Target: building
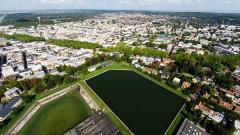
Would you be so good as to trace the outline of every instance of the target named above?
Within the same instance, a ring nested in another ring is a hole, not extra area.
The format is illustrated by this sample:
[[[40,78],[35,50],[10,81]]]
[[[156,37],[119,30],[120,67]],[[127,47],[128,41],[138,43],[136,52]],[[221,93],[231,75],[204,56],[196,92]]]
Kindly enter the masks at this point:
[[[196,83],[201,81],[201,78],[197,76],[198,77],[196,77],[192,79],[193,83]]]
[[[190,87],[191,87],[191,83],[190,83],[186,81],[185,80],[182,84],[182,89],[186,89]]]
[[[22,52],[22,59],[25,71],[27,69],[28,69],[27,61],[26,54],[25,52]]]
[[[41,24],[41,17],[37,17],[37,25],[40,26]]]
[[[3,121],[11,114],[12,108],[16,107],[21,104],[21,100],[20,97],[14,97],[11,101],[6,104],[0,104],[0,121]]]
[[[240,105],[237,105],[234,111],[238,113],[240,113]]]
[[[91,72],[95,71],[98,67],[104,67],[109,65],[113,63],[113,61],[105,61],[103,62],[102,62],[96,65],[89,67],[88,66],[88,71]]]
[[[97,65],[93,65],[95,66],[88,67],[88,72],[92,72],[96,70],[98,66]]]
[[[2,78],[6,78],[10,76],[14,76],[18,74],[19,73],[15,72],[11,66],[5,66],[7,67],[2,67]]]
[[[228,109],[231,110],[233,109],[233,105],[225,101],[221,100],[219,100],[219,105]]]
[[[19,88],[15,87],[14,87],[10,89],[9,89],[5,92],[4,93],[4,98],[7,100],[9,100],[15,97],[20,96],[18,95],[22,93],[22,92]]]
[[[178,84],[181,82],[181,79],[180,79],[176,77],[173,79],[173,83]]]
[[[177,135],[211,135],[209,134],[203,129],[199,127],[190,121],[186,119],[185,119],[182,124],[179,130],[178,129]]]
[[[234,125],[237,130],[239,130],[240,128],[240,121],[239,120],[235,120]]]
[[[201,102],[199,102],[199,104],[195,106],[195,109],[198,109],[202,111],[204,115],[208,116],[210,118],[216,122],[219,123],[223,120],[224,116],[224,115],[218,112],[216,112],[213,110],[207,107]]]
[[[98,111],[90,117],[69,131],[64,134],[65,135],[121,135],[120,131],[115,127],[109,119],[102,111]]]

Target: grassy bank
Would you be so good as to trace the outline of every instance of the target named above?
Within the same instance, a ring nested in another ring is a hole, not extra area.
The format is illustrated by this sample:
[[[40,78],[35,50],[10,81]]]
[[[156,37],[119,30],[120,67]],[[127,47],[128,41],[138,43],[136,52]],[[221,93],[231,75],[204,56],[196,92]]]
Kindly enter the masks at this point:
[[[82,77],[83,82],[82,80],[80,83],[81,85],[86,91],[97,103],[100,107],[100,108],[104,110],[104,111],[107,115],[112,121],[120,130],[123,134],[131,134],[131,132],[115,115],[111,110],[111,109],[106,106],[105,104],[94,92],[85,82],[85,80],[87,80],[98,75],[103,73],[109,70],[128,70],[133,71],[150,80],[156,83],[166,89],[172,92],[185,99],[186,97],[182,92],[172,88],[162,82],[160,82],[151,77],[132,67],[127,63],[126,62],[122,62],[120,63],[114,63],[108,66],[90,73]],[[166,133],[168,135],[172,134],[175,130],[179,123],[182,119],[183,117],[181,113],[179,113],[176,117]]]
[[[166,84],[163,82],[158,81],[151,77],[143,73],[135,68],[130,66],[129,64],[125,62],[120,62],[122,63],[115,63],[106,67],[103,68],[90,73],[82,77],[84,78],[81,79],[86,80],[93,77],[105,72],[109,70],[129,70],[133,71],[146,78],[156,83],[166,89],[178,95],[183,98],[186,98],[186,96],[180,91],[176,89],[170,87]]]
[[[123,135],[129,135],[133,134],[131,132],[121,121],[111,110],[95,93],[94,92],[85,82],[86,81],[81,81],[80,83],[83,88],[88,94],[88,95],[92,97],[93,99],[102,110],[110,119],[116,127],[120,130]]]

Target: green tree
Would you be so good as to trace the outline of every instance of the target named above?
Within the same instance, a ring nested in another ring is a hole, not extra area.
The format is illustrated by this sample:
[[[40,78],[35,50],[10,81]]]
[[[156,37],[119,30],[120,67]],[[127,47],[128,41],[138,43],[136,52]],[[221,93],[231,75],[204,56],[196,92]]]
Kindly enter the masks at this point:
[[[76,81],[76,79],[69,77],[71,76],[66,75],[64,78],[63,83],[64,85],[72,83]]]
[[[32,95],[27,93],[25,93],[21,95],[21,97],[25,103],[29,103],[35,99],[36,97],[36,95]]]
[[[0,97],[2,97],[3,96],[5,91],[6,91],[6,88],[4,86],[0,86]]]
[[[43,80],[33,86],[33,89],[36,91],[34,92],[41,93],[42,92],[47,88],[49,87],[47,85]]]

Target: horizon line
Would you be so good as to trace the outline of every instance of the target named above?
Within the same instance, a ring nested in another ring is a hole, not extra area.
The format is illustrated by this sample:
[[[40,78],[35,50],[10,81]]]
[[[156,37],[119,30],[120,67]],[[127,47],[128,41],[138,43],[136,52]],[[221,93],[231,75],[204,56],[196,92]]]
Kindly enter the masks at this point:
[[[240,12],[240,10],[235,10],[229,11],[231,10],[224,10],[226,11],[222,10],[159,10],[143,9],[96,9],[98,8],[94,9],[95,8],[89,9],[79,9],[81,8],[77,9],[72,9],[68,8],[64,9],[65,8],[54,9],[48,8],[50,9],[0,9],[0,13],[3,12],[20,12],[18,13],[24,12],[41,11],[49,11],[66,10],[90,10],[95,11],[93,10],[98,11],[130,11],[147,12],[170,12],[168,13],[174,12],[185,13],[183,12],[190,13],[216,13],[233,14],[239,14]]]

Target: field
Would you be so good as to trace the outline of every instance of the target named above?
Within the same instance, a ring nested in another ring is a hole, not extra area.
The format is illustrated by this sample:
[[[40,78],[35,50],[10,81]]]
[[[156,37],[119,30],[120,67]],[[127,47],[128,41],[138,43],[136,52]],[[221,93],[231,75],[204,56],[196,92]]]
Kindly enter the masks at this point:
[[[164,134],[180,110],[183,105],[185,100],[161,86],[140,75],[135,72],[131,71],[111,70],[92,78],[86,81],[87,83],[94,91],[108,106],[134,134],[139,134],[137,135],[145,134],[149,134],[153,135],[158,134]]]
[[[26,135],[30,134],[37,135],[60,135],[64,133],[82,121],[89,117],[92,113],[89,107],[79,93],[75,91],[67,94],[55,100],[48,103],[39,109],[21,130],[18,134],[21,135]]]

